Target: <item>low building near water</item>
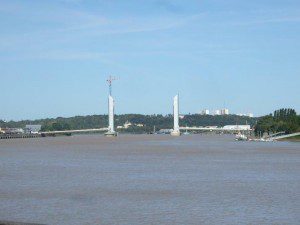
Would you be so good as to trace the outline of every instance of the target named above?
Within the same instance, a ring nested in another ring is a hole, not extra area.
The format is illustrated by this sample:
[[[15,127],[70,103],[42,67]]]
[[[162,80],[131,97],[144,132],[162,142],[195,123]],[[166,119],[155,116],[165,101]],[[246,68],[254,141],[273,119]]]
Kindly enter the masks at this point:
[[[24,132],[25,131],[21,128],[1,128],[1,133],[8,134],[23,134]]]
[[[223,127],[223,129],[230,130],[251,130],[251,129],[250,125],[227,125]]]
[[[39,133],[41,129],[41,125],[26,125],[25,128],[25,132],[28,133],[35,134]]]
[[[123,127],[126,129],[128,129],[131,125],[132,127],[132,123],[128,121],[125,122]]]

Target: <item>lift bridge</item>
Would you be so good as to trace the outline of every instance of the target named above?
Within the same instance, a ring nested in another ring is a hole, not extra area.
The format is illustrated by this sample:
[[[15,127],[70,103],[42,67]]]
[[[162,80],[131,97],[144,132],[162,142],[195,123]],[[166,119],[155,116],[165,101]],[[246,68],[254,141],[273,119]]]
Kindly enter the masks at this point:
[[[173,112],[174,122],[173,129],[165,129],[173,136],[180,136],[182,130],[189,131],[198,131],[219,132],[248,132],[252,131],[249,125],[233,125],[221,127],[215,127],[211,126],[205,127],[179,127],[179,95],[177,94],[173,100]],[[55,131],[43,132],[42,135],[49,136],[59,134],[85,133],[92,132],[101,132],[106,131],[105,136],[117,136],[117,132],[114,129],[114,100],[112,96],[111,97],[112,91],[112,81],[116,79],[110,76],[108,80],[107,80],[109,84],[108,113],[109,126],[104,128],[90,129],[75,130]]]
[[[112,82],[117,79],[111,75],[107,80],[109,89],[108,104],[108,127],[101,128],[87,129],[70,130],[56,131],[41,132],[40,135],[43,136],[53,136],[61,134],[65,134],[65,135],[77,133],[103,132],[107,132],[104,134],[107,136],[117,136],[117,133],[114,128],[114,100],[112,96]],[[220,127],[179,127],[179,93],[173,98],[173,112],[174,122],[173,129],[169,130],[172,136],[180,136],[182,130],[197,131],[208,131],[225,132],[223,131],[230,132],[236,132],[251,131],[252,129],[247,125],[235,125]]]

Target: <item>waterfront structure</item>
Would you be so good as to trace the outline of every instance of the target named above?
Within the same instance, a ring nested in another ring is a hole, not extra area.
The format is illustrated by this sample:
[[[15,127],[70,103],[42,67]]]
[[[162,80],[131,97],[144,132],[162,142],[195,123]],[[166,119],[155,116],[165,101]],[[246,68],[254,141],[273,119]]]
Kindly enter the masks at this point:
[[[173,131],[171,133],[172,136],[180,136],[179,121],[179,95],[176,95],[173,100],[173,108],[174,124]]]
[[[40,132],[41,128],[41,125],[26,125],[25,128],[25,132],[28,133],[36,134]]]
[[[0,131],[1,129],[0,133],[7,134],[23,134],[24,132],[25,131],[21,128],[1,128]]]
[[[250,125],[227,125],[222,128],[225,130],[251,130],[251,129]]]
[[[108,132],[104,134],[107,136],[117,136],[117,134],[115,130],[114,129],[114,100],[112,96],[110,95],[109,94],[108,101],[108,117],[109,121]]]
[[[204,126],[194,127],[196,126],[190,127],[180,127],[180,130],[200,131],[222,131],[220,132],[226,131],[230,132],[243,131],[250,131],[252,130],[250,126],[251,125],[227,125],[223,127],[214,126],[210,126],[202,127]]]
[[[173,130],[174,129],[161,129],[156,133],[159,134],[171,134]]]

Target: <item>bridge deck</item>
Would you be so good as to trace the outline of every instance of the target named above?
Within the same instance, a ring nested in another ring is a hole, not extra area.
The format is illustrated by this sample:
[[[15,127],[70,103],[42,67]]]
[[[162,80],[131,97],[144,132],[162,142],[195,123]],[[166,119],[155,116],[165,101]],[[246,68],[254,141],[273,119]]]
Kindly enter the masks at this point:
[[[40,132],[42,133],[41,134],[49,135],[50,134],[57,134],[72,133],[78,133],[93,132],[107,131],[109,129],[107,128],[97,128],[93,129],[87,129],[71,130],[55,131]]]
[[[215,128],[205,127],[180,127],[180,130],[189,130],[193,131],[191,130],[197,131],[195,130],[204,131],[252,131],[252,129],[246,129],[240,128],[232,129],[228,129],[220,127]]]

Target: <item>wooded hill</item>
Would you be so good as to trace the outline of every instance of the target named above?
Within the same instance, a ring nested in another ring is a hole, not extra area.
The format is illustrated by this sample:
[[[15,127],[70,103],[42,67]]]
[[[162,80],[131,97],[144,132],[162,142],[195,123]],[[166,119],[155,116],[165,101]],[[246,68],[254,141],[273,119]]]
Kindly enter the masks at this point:
[[[108,121],[108,115],[90,115],[88,116],[78,116],[66,118],[60,117],[56,118],[33,120],[12,121],[6,122],[0,120],[0,127],[17,127],[24,128],[28,124],[38,124],[42,125],[42,130],[45,131],[60,130],[81,129],[96,128],[107,127]],[[126,114],[122,115],[115,115],[115,126],[122,126],[127,120],[134,125],[125,131],[130,132],[152,132],[154,125],[156,128],[156,130],[163,129],[168,129],[173,127],[173,115],[162,115],[158,114],[152,115],[130,114]],[[180,126],[217,126],[234,125],[238,124],[241,125],[248,124],[252,126],[257,122],[257,118],[252,118],[244,116],[230,115],[215,115],[217,116],[207,115],[191,114],[189,115],[185,115],[183,119],[180,119]],[[143,127],[138,127],[134,124],[143,124]]]
[[[270,114],[260,118],[258,121],[256,127],[255,125],[255,130],[256,134],[284,132],[288,134],[300,131],[300,115],[297,115],[296,111],[293,109],[288,108],[285,108],[277,110],[272,114]]]

